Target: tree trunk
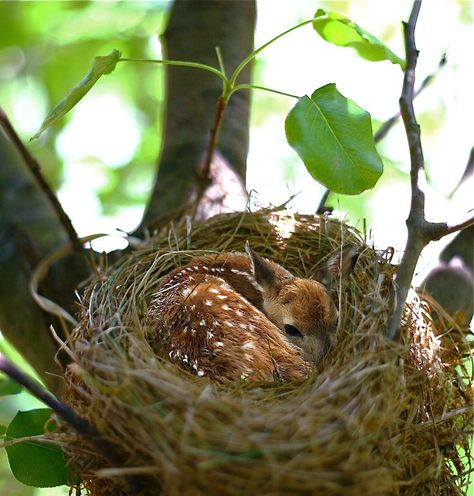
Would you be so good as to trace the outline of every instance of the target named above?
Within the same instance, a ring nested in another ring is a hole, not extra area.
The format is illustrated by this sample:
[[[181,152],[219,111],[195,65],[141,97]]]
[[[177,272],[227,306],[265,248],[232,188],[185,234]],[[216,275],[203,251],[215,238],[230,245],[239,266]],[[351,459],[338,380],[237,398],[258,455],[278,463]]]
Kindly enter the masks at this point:
[[[233,95],[226,110],[215,157],[211,167],[211,184],[202,176],[203,162],[210,138],[210,131],[213,125],[217,100],[222,92],[222,81],[213,74],[195,69],[166,66],[166,118],[162,153],[154,188],[142,222],[142,227],[151,227],[171,218],[175,219],[187,211],[199,198],[201,190],[206,192],[196,215],[202,218],[227,209],[244,209],[246,198],[244,186],[248,145],[249,113],[249,92],[244,90]],[[220,47],[228,76],[242,60],[253,51],[253,40],[256,13],[254,1],[214,1],[192,0],[175,2],[171,10],[169,23],[163,39],[165,57],[170,60],[183,60],[217,66],[215,47]],[[239,82],[249,84],[250,70],[248,66],[241,74]]]

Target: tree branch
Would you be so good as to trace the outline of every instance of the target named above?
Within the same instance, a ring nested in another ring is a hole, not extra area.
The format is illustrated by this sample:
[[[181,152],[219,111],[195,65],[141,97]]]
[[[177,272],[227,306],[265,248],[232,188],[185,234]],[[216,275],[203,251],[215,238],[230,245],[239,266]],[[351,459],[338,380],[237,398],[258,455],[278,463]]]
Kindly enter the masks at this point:
[[[382,124],[378,130],[374,135],[374,139],[375,143],[379,143],[381,141],[387,136],[389,132],[397,122],[401,115],[400,110],[390,118]],[[446,52],[445,54],[444,52],[441,58],[435,71],[427,76],[425,78],[420,86],[413,95],[415,99],[434,79],[438,74],[442,68],[446,66],[447,60]]]
[[[411,165],[410,170],[411,194],[411,202],[409,215],[407,221],[408,237],[404,253],[395,278],[396,290],[395,308],[388,322],[387,335],[392,339],[398,338],[400,324],[405,303],[418,259],[424,247],[429,241],[426,237],[426,222],[424,214],[424,192],[419,188],[418,181],[419,174],[424,171],[424,161],[420,135],[420,129],[415,116],[413,104],[415,73],[418,53],[415,42],[415,28],[422,0],[415,0],[408,23],[403,23],[406,58],[406,66],[400,102],[400,110],[404,125],[409,148]]]
[[[15,146],[43,192],[51,204],[65,230],[68,234],[70,240],[73,245],[78,251],[82,250],[82,246],[79,240],[76,232],[68,216],[62,207],[56,195],[50,187],[43,175],[39,164],[22,142],[2,108],[0,106],[0,124],[9,138]]]
[[[100,454],[113,465],[121,464],[121,458],[116,454],[115,449],[107,440],[103,439],[96,429],[84,419],[79,416],[67,405],[60,401],[48,391],[44,389],[41,385],[22,371],[6,358],[0,355],[0,370],[25,388],[35,397],[51,408],[56,414],[77,431],[77,433],[92,443]]]
[[[218,141],[219,135],[223,120],[225,110],[227,106],[227,102],[221,97],[219,97],[216,104],[216,108],[213,128],[212,128],[203,171],[199,173],[201,180],[200,190],[196,202],[196,208],[203,195],[207,186],[212,182],[211,171],[211,166],[213,161],[214,155]]]
[[[127,461],[122,454],[118,452],[116,446],[112,444],[105,438],[100,433],[96,428],[85,419],[79,416],[74,410],[64,403],[58,400],[55,396],[45,389],[37,382],[26,374],[10,361],[0,354],[0,370],[20,384],[26,389],[35,397],[51,408],[62,420],[68,424],[83,438],[89,443],[93,445],[97,453],[101,455],[113,468],[127,466]],[[132,473],[125,476],[126,481],[131,494],[142,494],[143,484],[143,480]]]
[[[395,278],[396,287],[395,308],[388,322],[387,336],[395,340],[399,334],[401,320],[405,303],[419,256],[426,245],[431,241],[438,240],[444,236],[458,231],[474,224],[474,220],[472,216],[466,220],[455,224],[427,222],[425,218],[425,196],[419,184],[419,176],[424,173],[424,159],[419,126],[417,122],[413,106],[415,74],[418,53],[415,42],[415,28],[422,0],[415,0],[408,23],[404,23],[404,33],[406,57],[407,62],[400,101],[400,108],[409,147],[411,167],[410,166],[411,199],[410,210],[407,221],[408,237],[404,253]]]

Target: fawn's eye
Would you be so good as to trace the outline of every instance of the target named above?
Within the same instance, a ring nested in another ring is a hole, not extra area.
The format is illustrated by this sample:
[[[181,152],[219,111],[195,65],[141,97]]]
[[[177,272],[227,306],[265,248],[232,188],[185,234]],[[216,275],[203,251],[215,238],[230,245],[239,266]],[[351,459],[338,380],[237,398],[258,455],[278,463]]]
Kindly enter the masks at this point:
[[[284,327],[285,333],[289,336],[293,337],[297,337],[302,338],[303,336],[301,332],[295,326],[288,324],[287,323]]]

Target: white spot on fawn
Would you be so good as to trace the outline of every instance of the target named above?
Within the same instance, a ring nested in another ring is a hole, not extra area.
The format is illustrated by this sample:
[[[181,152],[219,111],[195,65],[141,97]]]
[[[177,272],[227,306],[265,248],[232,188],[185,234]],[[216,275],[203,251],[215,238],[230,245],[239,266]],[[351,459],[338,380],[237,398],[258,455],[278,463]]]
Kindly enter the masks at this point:
[[[235,313],[237,316],[241,317],[243,316],[243,312],[240,310],[236,310]]]
[[[214,305],[212,304],[214,303],[210,300],[206,300],[204,301],[205,305],[210,306]]]
[[[246,341],[242,346],[242,350],[251,349],[255,349],[255,345],[254,342],[250,341]]]
[[[218,294],[220,293],[218,289],[214,288],[210,288],[209,291],[211,293]]]
[[[229,311],[230,309],[231,308],[227,305],[223,305],[222,308],[224,311]]]
[[[227,296],[225,295],[218,294],[217,298],[221,299],[222,300],[228,299],[227,298]]]
[[[209,340],[213,338],[214,336],[214,335],[211,331],[207,331],[207,337]]]
[[[199,377],[203,377],[204,376],[204,372],[203,370],[199,370],[198,369],[197,374]]]
[[[218,341],[215,343],[215,347],[224,347],[224,343],[220,341]]]
[[[205,320],[203,318],[199,323],[200,326],[205,326],[206,324]]]

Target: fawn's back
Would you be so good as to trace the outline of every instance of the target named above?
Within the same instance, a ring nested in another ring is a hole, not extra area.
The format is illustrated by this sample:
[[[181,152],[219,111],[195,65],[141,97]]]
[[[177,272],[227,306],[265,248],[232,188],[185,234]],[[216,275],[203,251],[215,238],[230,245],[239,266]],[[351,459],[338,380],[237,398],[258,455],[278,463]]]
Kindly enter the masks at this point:
[[[327,288],[318,280],[297,278],[279,265],[262,258],[247,247],[248,255],[227,253],[193,258],[187,265],[176,269],[162,279],[153,296],[148,312],[148,316],[161,350],[168,355],[169,359],[194,374],[220,382],[243,379],[252,380],[297,380],[306,377],[311,371],[313,364],[321,359],[330,347],[330,334],[337,322],[337,312]]]

